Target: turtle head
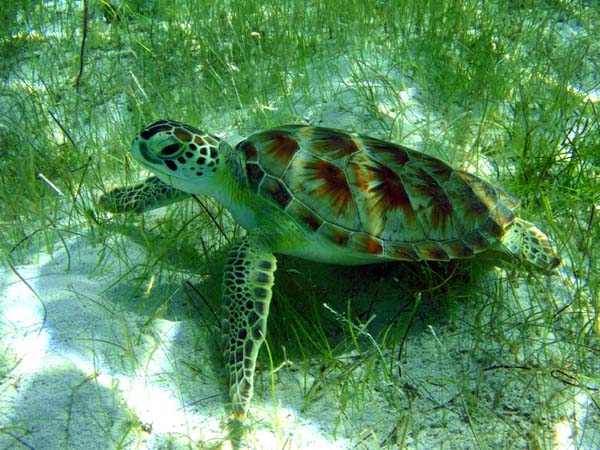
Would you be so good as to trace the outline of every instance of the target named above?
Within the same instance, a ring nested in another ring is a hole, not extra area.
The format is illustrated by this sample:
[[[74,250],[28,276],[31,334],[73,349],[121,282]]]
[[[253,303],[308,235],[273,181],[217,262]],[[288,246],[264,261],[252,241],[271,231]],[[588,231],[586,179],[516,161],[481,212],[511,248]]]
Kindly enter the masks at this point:
[[[201,131],[191,126],[179,122],[167,120],[161,120],[151,124],[141,131],[134,139],[132,145],[132,156],[145,167],[156,175],[164,182],[180,190],[194,194],[202,194],[209,193],[214,186],[215,178],[223,168],[223,162],[222,147],[229,145],[217,137]]]

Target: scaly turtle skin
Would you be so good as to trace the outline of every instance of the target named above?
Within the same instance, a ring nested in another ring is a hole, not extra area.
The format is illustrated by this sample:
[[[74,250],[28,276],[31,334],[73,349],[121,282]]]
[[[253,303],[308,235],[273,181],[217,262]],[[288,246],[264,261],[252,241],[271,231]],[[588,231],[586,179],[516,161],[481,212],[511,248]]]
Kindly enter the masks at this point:
[[[221,139],[180,122],[161,120],[147,126],[133,141],[132,156],[156,176],[135,187],[116,189],[101,199],[101,206],[110,212],[144,211],[180,200],[191,194],[206,194],[219,201],[248,232],[244,239],[229,251],[223,278],[223,342],[234,415],[238,419],[245,419],[253,391],[253,377],[258,352],[264,340],[276,265],[275,253],[282,253],[322,262],[350,265],[366,264],[394,260],[418,261],[469,258],[492,247],[510,254],[543,270],[550,270],[561,264],[548,238],[532,224],[516,217],[517,200],[504,191],[462,170],[454,169],[442,161],[404,147],[370,137],[326,128],[298,125],[284,126],[254,134],[233,148]]]

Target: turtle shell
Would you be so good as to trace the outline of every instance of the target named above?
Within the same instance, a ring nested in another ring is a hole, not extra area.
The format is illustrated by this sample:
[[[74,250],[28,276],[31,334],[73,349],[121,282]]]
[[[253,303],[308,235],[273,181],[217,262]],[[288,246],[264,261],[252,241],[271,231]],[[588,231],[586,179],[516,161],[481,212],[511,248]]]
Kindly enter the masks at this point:
[[[245,167],[250,188],[285,211],[310,233],[317,233],[329,241],[360,253],[402,260],[444,260],[469,257],[497,243],[505,228],[515,220],[514,210],[518,203],[511,195],[467,172],[453,168],[440,160],[402,146],[369,137],[321,127],[291,125],[260,132],[239,143],[237,149],[245,154]]]

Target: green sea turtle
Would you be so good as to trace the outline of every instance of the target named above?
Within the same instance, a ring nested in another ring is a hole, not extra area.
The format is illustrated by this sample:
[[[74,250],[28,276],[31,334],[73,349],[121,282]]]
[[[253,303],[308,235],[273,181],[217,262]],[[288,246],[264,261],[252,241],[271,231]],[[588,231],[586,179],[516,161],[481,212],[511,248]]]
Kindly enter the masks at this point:
[[[550,270],[561,264],[549,239],[534,225],[516,217],[517,200],[504,191],[462,170],[455,169],[440,160],[395,144],[362,135],[321,127],[298,125],[283,126],[254,134],[233,147],[218,137],[177,121],[160,120],[143,129],[133,140],[132,156],[156,176],[134,187],[116,189],[99,200],[104,209],[113,212],[144,211],[180,200],[192,194],[207,194],[222,204],[248,233],[229,251],[223,277],[223,343],[234,418],[245,419],[253,392],[253,379],[257,355],[264,340],[276,265],[275,252],[333,264],[356,265],[396,260],[414,261],[429,260],[443,261],[471,257],[492,247],[512,255],[543,270]]]

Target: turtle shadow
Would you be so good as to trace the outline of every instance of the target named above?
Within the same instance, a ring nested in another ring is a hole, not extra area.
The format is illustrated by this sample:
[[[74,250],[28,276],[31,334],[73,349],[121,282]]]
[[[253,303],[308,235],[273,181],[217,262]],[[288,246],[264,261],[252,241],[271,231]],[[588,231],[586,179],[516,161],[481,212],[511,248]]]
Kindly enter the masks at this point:
[[[392,262],[359,266],[343,266],[323,264],[305,261],[295,258],[279,256],[280,266],[277,273],[269,325],[274,354],[278,355],[277,346],[298,340],[289,330],[291,324],[297,320],[323,329],[319,333],[328,340],[330,346],[335,346],[347,339],[350,326],[364,335],[368,334],[376,340],[391,327],[412,328],[417,331],[426,323],[447,323],[447,311],[455,300],[454,291],[466,291],[472,283],[473,274],[471,262],[429,263]],[[294,345],[286,345],[287,356],[295,356],[295,350],[307,355],[307,346],[297,350]]]
[[[253,410],[270,397],[271,376],[278,368],[293,364],[297,379],[303,373],[318,373],[357,350],[367,353],[381,349],[400,362],[404,340],[417,339],[427,333],[427,325],[445,326],[453,312],[455,303],[477,284],[477,274],[472,260],[446,263],[431,263],[391,262],[359,266],[343,266],[317,263],[283,255],[277,255],[278,263],[268,325],[267,341],[259,355]],[[177,241],[170,248],[166,240],[160,245],[144,246],[144,251],[166,248],[167,261],[174,275],[154,274],[143,269],[140,275],[118,285],[118,289],[107,293],[123,307],[139,314],[144,311],[150,323],[155,317],[175,321],[185,321],[187,328],[208,331],[192,341],[176,336],[174,346],[180,348],[187,346],[186,367],[202,374],[202,364],[210,364],[214,380],[221,387],[216,394],[226,412],[229,401],[221,345],[221,283],[228,246],[223,246],[204,259],[196,253],[194,259],[181,256],[187,254]],[[293,392],[281,389],[287,375],[282,375],[275,388],[286,404],[297,405],[307,404],[297,394],[302,388]],[[198,398],[188,397],[186,403],[195,405]],[[202,355],[195,358],[190,355],[197,351]],[[326,388],[328,383],[326,376],[321,386]],[[153,276],[152,288],[148,287]]]

